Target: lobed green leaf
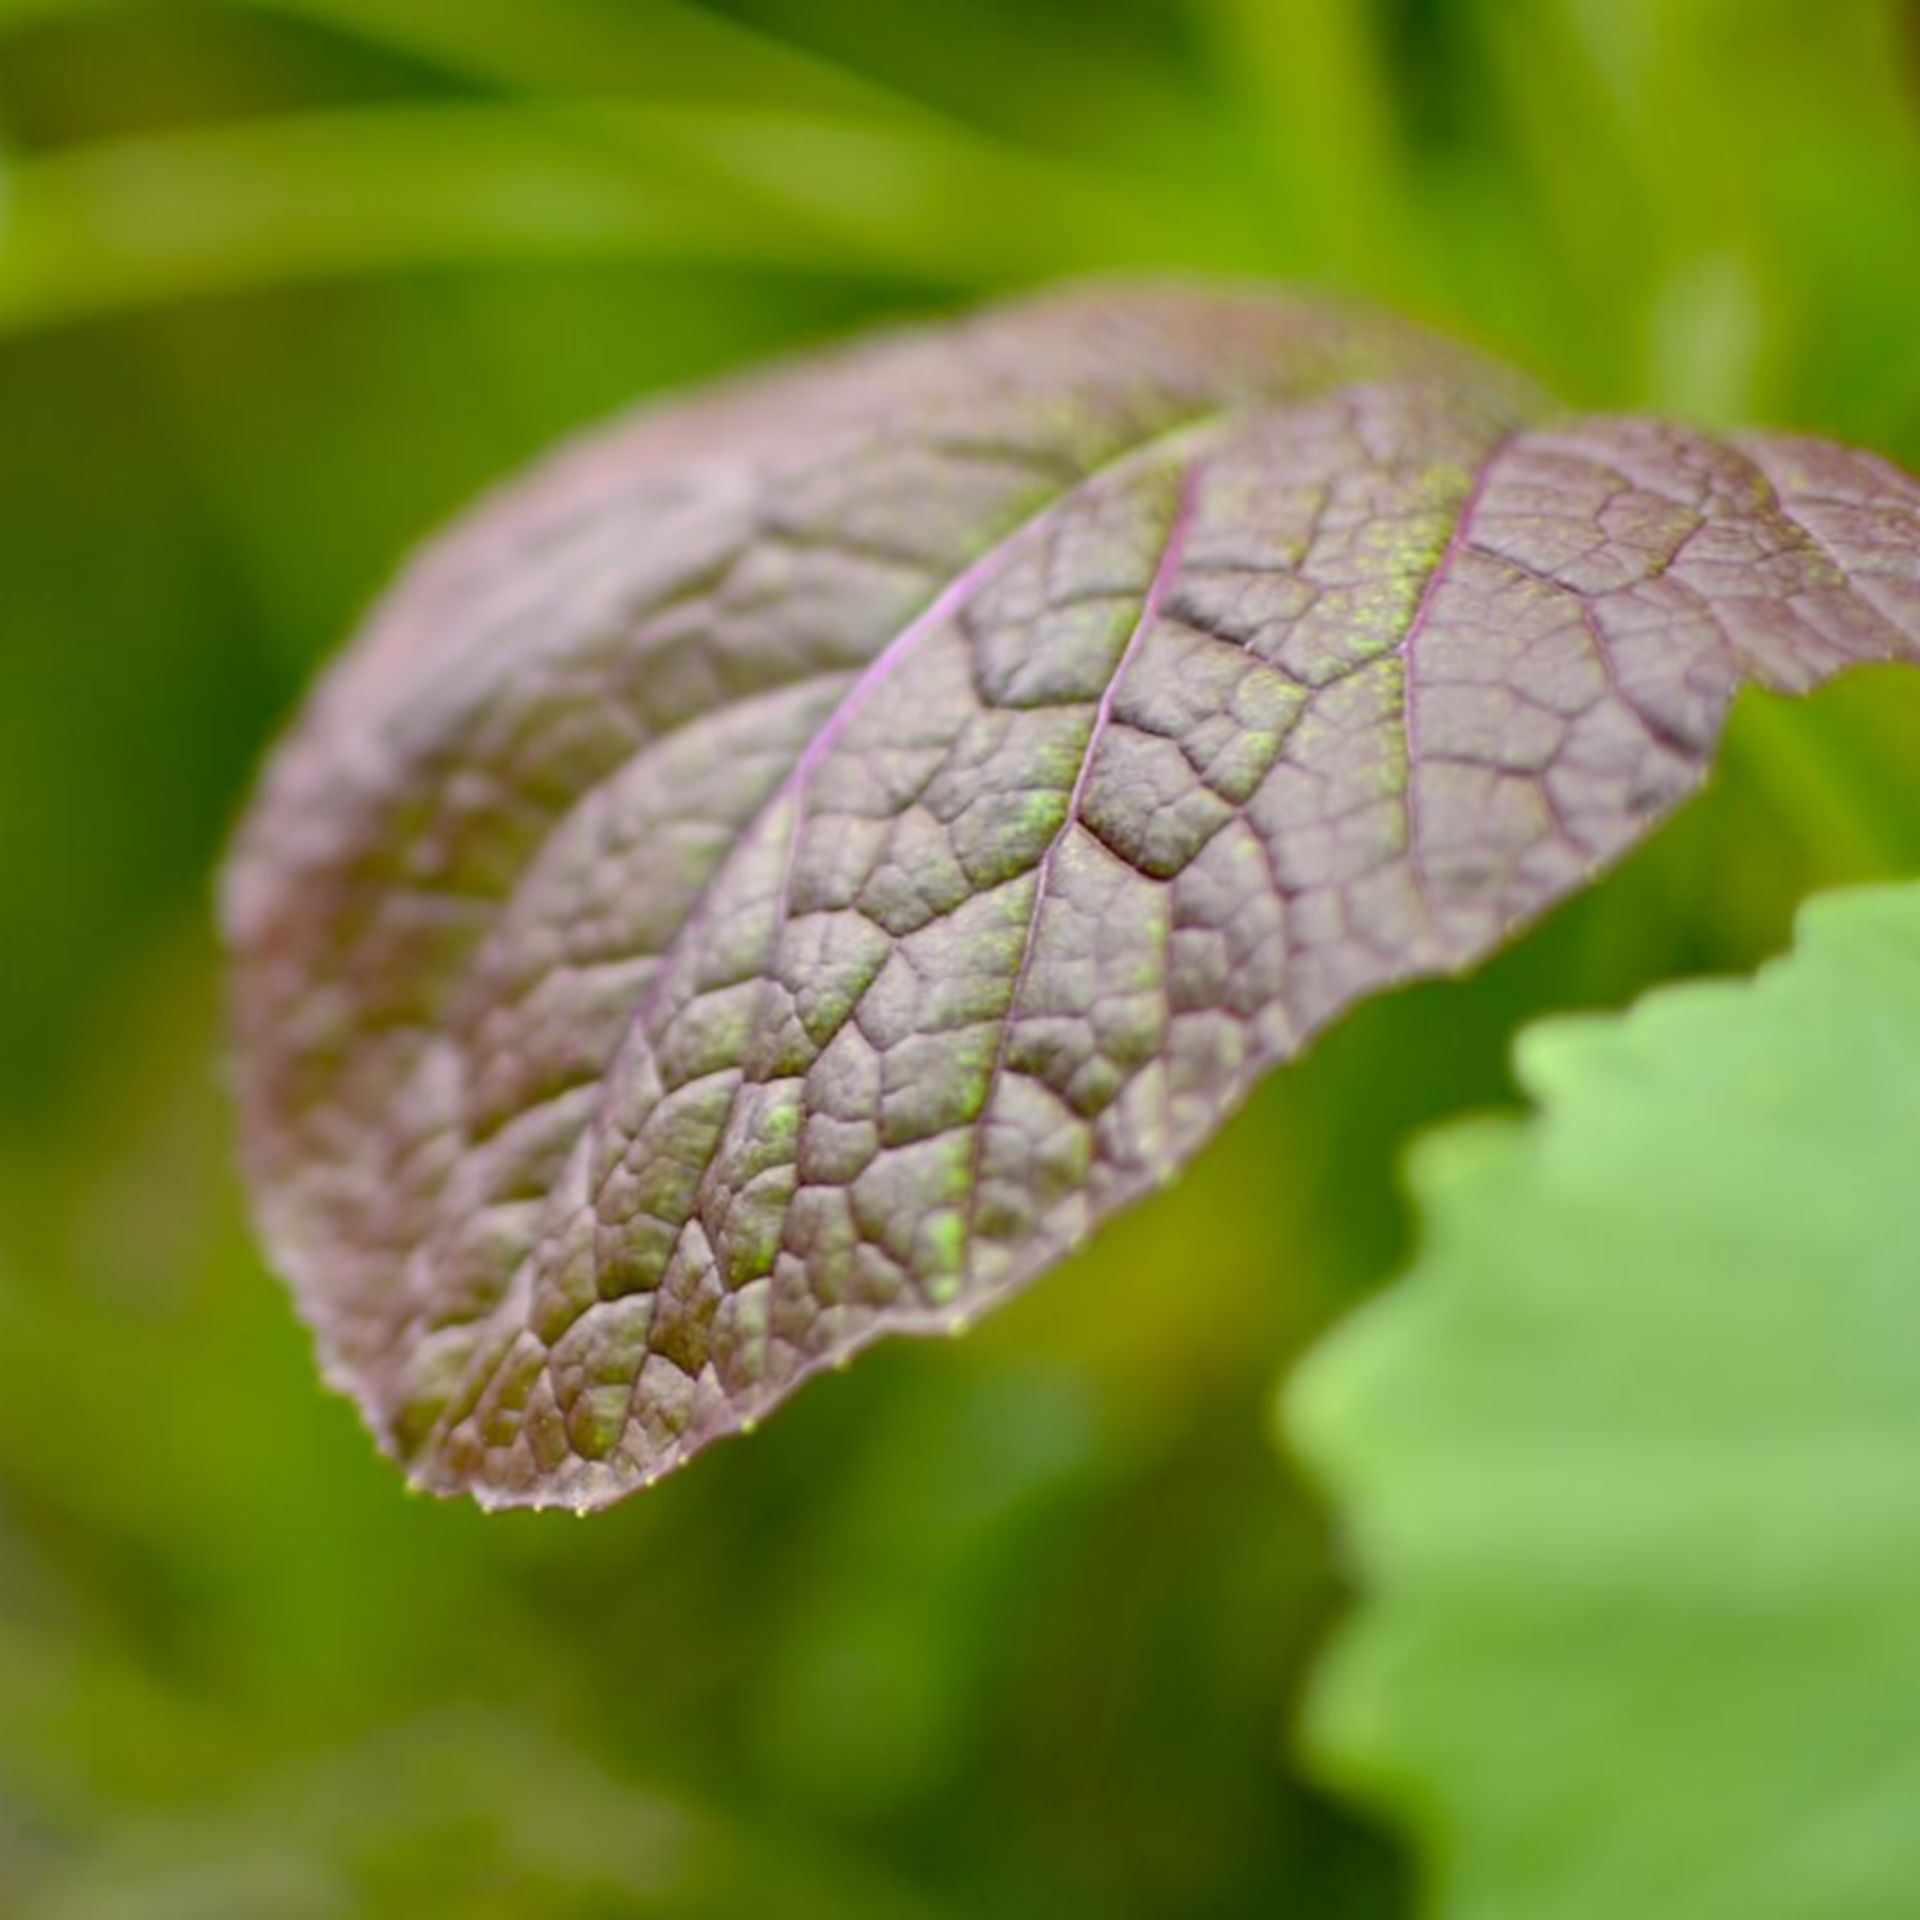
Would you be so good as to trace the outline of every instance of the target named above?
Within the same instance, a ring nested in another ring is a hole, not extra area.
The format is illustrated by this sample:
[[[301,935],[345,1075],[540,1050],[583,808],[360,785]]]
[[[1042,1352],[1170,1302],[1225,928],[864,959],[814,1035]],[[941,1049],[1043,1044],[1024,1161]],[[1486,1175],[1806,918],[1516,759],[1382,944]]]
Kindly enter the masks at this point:
[[[1608,1920],[1634,1913],[1702,1920],[1888,1920],[1920,1910],[1920,1674],[1911,1645],[1920,1589],[1920,1199],[1910,1164],[1920,1125],[1920,888],[1831,895],[1806,910],[1797,951],[1753,982],[1666,989],[1623,1018],[1551,1023],[1524,1036],[1518,1062],[1540,1117],[1456,1126],[1426,1144],[1414,1165],[1428,1248],[1407,1280],[1336,1333],[1293,1383],[1290,1426],[1339,1499],[1369,1596],[1322,1675],[1309,1724],[1328,1770],[1411,1825],[1446,1920]]]

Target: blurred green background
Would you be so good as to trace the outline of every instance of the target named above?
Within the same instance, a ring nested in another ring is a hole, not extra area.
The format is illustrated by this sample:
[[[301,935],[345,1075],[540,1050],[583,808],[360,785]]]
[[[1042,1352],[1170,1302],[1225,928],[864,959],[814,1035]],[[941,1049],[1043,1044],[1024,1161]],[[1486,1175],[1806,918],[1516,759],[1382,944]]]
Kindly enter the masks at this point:
[[[650,1495],[596,1520],[479,1514],[410,1497],[312,1375],[304,1337],[250,1244],[229,1163],[208,876],[265,739],[410,540],[556,434],[634,398],[788,346],[1068,273],[1176,268],[1312,281],[1384,300],[1520,359],[1578,403],[1807,426],[1920,463],[1920,9],[1888,0],[519,0],[0,0],[0,1914],[73,1919],[379,1916],[1396,1916],[1416,1898],[1392,1845],[1317,1795],[1288,1752],[1300,1680],[1340,1599],[1338,1553],[1270,1438],[1269,1390],[1290,1354],[1403,1251],[1398,1143],[1437,1114],[1506,1097],[1503,1043],[1518,1019],[1769,952],[1810,887],[1920,867],[1920,699],[1895,672],[1740,715],[1716,790],[1616,878],[1478,978],[1368,1008],[1240,1118],[1194,1176],[964,1343],[889,1348]]]

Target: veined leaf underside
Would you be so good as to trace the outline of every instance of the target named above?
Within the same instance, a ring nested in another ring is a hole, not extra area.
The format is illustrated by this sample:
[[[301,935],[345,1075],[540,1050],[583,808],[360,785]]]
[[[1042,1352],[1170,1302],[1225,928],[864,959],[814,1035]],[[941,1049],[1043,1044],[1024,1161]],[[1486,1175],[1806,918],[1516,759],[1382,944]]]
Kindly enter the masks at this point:
[[[1366,993],[1469,964],[1624,851],[1699,783],[1740,684],[1801,690],[1854,662],[1911,655],[1920,639],[1920,488],[1875,457],[1784,437],[1723,441],[1646,419],[1555,419],[1513,375],[1419,332],[1333,306],[1247,294],[1106,288],[1039,299],[856,348],[644,414],[584,442],[476,513],[408,572],[276,753],[226,874],[246,1136],[265,1229],[341,1382],[419,1483],[496,1502],[597,1506],[649,1480],[882,1334],[961,1327],[1188,1160],[1256,1079]]]

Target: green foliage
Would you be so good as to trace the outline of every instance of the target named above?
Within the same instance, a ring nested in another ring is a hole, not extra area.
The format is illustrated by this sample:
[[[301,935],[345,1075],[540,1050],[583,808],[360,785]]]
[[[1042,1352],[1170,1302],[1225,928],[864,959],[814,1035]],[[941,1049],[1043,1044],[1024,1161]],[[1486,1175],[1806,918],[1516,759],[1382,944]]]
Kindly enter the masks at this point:
[[[1814,885],[1920,870],[1920,707],[1892,677],[1736,716],[1716,790],[1614,881],[1475,979],[1374,1004],[1255,1102],[1184,1181],[967,1342],[884,1354],[784,1414],[778,1445],[731,1450],[601,1523],[467,1516],[403,1497],[344,1407],[314,1394],[306,1345],[240,1225],[215,1056],[206,880],[264,740],[409,542],[557,434],[634,398],[865,325],[1073,268],[1215,265],[1355,291],[1519,355],[1572,401],[1804,427],[1920,463],[1920,255],[1909,239],[1920,179],[1912,8],[1895,0],[1733,0],[729,0],[711,9],[652,0],[0,0],[0,1885],[0,1911],[270,1913],[265,1846],[356,1915],[478,1911],[491,1862],[526,1910],[593,1914],[791,1912],[817,1886],[830,1911],[1062,1916],[1399,1913],[1392,1862],[1298,1780],[1276,1736],[1330,1595],[1317,1519],[1265,1454],[1259,1412],[1280,1361],[1400,1254],[1392,1159],[1403,1135],[1460,1105],[1504,1099],[1511,1027],[1550,1008],[1616,1004],[1651,980],[1755,963]],[[649,1895],[615,1842],[556,1863],[512,1828],[499,1759],[716,1852]],[[473,1762],[430,1791],[436,1753],[467,1743]],[[382,1805],[341,1813],[341,1780]]]
[[[1409,1822],[1447,1920],[1605,1920],[1633,1912],[1693,1920],[1892,1920],[1920,1909],[1920,1676],[1911,1644],[1920,1588],[1920,1206],[1911,1163],[1920,1118],[1920,888],[1834,894],[1806,910],[1796,951],[1753,982],[1663,990],[1620,1019],[1549,1023],[1521,1036],[1517,1069],[1540,1117],[1458,1124],[1422,1144],[1413,1171],[1425,1248],[1409,1278],[1355,1315],[1295,1377],[1290,1428],[1340,1500],[1368,1598],[1317,1686],[1311,1734],[1331,1773]]]

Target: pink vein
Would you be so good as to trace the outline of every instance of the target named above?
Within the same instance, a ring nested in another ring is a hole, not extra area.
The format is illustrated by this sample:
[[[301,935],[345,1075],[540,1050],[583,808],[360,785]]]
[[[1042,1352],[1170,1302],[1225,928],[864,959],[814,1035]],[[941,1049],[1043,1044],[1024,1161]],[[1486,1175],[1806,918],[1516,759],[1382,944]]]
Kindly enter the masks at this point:
[[[1029,545],[1042,538],[1093,485],[1118,478],[1166,454],[1169,448],[1218,426],[1222,416],[1211,414],[1184,421],[1106,465],[1088,472],[980,554],[876,654],[735,837],[735,850],[747,844],[784,803],[795,800],[794,842],[801,831],[805,791],[814,773],[883,680],[932,633],[957,616],[970,596],[1008,567]],[[724,857],[690,903],[675,934],[659,954],[659,965],[630,1012],[625,1032],[646,1031],[672,981],[671,959],[680,941],[698,922],[731,863]],[[780,892],[782,904],[789,893],[794,844],[790,841]],[[783,914],[774,925],[776,943],[784,920]]]
[[[1405,808],[1409,860],[1419,872],[1413,844],[1416,836],[1414,789],[1419,750],[1416,686],[1416,648],[1429,623],[1431,613],[1461,554],[1472,546],[1469,531],[1498,460],[1515,435],[1509,432],[1496,439],[1484,453],[1450,536],[1427,579],[1400,649],[1403,671],[1403,733],[1406,745]]]
[[[769,971],[775,963],[789,915],[791,893],[805,822],[807,790],[815,773],[877,690],[922,643],[957,617],[971,597],[1049,533],[1098,483],[1112,483],[1168,457],[1172,449],[1216,430],[1224,416],[1215,413],[1184,421],[1082,477],[978,556],[876,654],[740,833],[734,846],[743,846],[789,802],[793,812],[773,914]],[[672,950],[697,922],[730,863],[725,859],[697,895],[628,1018],[618,1057],[636,1033],[645,1037],[672,983]],[[743,1078],[736,1087],[722,1138],[752,1073],[752,1056],[764,1023],[764,1006],[757,1007],[748,1042],[741,1055]],[[590,1122],[596,1160],[606,1121],[603,1105]],[[705,1196],[714,1171],[711,1160],[698,1181],[697,1199]]]
[[[1043,907],[1051,887],[1056,859],[1075,825],[1122,682],[1146,635],[1156,625],[1164,599],[1179,570],[1196,509],[1204,463],[1196,458],[1183,471],[1174,515],[1136,622],[1101,695],[1062,821],[1038,863],[1035,891],[1021,951],[974,1132],[967,1198],[966,1242],[970,1250],[977,1212],[989,1112],[996,1092],[1004,1078],[1012,1034],[1037,949],[1037,934]]]
[[[1075,494],[1063,495],[973,561],[875,655],[741,831],[736,845],[744,845],[783,806],[790,804],[793,810],[772,917],[771,971],[790,914],[791,896],[805,820],[806,798],[811,780],[878,688],[930,636],[952,622],[973,594],[1004,570],[1018,553],[1051,526]],[[627,1034],[645,1033],[673,977],[669,950],[662,953],[659,968],[644,989],[628,1022]],[[741,1051],[742,1080],[735,1088],[732,1105],[737,1108],[740,1091],[751,1082],[752,1056],[765,1017],[757,1007],[747,1046]],[[711,888],[728,869],[724,860],[682,921],[682,931],[695,926]],[[713,1170],[710,1161],[699,1180],[699,1192],[704,1195]],[[592,1129],[600,1134],[603,1116],[596,1113]]]

